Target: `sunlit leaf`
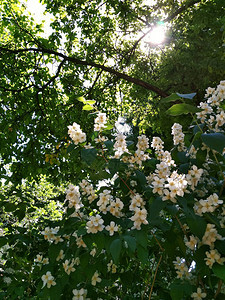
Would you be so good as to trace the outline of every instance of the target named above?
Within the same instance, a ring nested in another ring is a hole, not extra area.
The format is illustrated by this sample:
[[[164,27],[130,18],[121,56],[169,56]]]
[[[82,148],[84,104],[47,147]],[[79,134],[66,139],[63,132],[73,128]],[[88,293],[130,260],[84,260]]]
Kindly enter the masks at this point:
[[[184,114],[194,113],[202,111],[202,110],[196,107],[185,103],[180,103],[182,104],[176,104],[174,105],[166,111],[168,115],[176,116]]]
[[[94,109],[94,107],[90,105],[84,105],[82,109],[82,110],[86,110],[89,111]]]
[[[181,98],[177,93],[174,93],[169,96],[165,98],[161,99],[161,102],[165,103],[169,102],[173,102]]]

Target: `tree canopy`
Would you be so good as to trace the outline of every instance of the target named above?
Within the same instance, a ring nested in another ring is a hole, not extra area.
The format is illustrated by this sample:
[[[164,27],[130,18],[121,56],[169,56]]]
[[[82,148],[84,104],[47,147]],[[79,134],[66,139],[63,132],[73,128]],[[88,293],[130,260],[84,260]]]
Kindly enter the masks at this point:
[[[161,97],[167,96],[173,92],[197,92],[196,102],[200,101],[206,86],[217,84],[224,72],[224,0],[206,1],[152,1],[113,1],[42,1],[48,12],[52,14],[51,32],[48,37],[43,37],[43,24],[35,24],[34,19],[19,1],[1,1],[1,77],[0,81],[2,126],[1,141],[2,172],[5,164],[12,163],[13,180],[48,172],[49,164],[43,159],[45,154],[60,156],[63,152],[67,125],[73,121],[85,121],[88,115],[88,111],[81,111],[83,105],[76,99],[83,97],[88,100],[94,99],[98,108],[112,115],[113,120],[120,115],[129,117],[146,128],[150,125],[154,130],[164,132],[165,121],[170,122],[163,114],[163,121],[157,113]],[[158,22],[164,22],[166,27],[166,42],[159,46],[143,43],[144,38]],[[59,176],[58,168],[63,168],[64,163],[62,161],[55,172],[55,163],[50,166],[55,179]],[[65,166],[69,174],[74,173],[70,166]],[[143,44],[147,47],[143,51]],[[85,126],[89,126],[87,121]]]

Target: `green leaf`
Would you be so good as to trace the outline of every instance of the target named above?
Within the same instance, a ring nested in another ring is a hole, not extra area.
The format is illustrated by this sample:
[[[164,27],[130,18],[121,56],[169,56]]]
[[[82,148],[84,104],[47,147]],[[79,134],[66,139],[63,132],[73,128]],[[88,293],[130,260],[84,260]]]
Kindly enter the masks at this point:
[[[146,232],[143,230],[136,230],[135,233],[135,235],[137,243],[141,245],[142,247],[147,248],[148,237]]]
[[[67,153],[68,153],[74,150],[75,146],[76,148],[75,144],[70,144],[67,148]]]
[[[195,216],[195,218],[187,218],[187,223],[190,229],[195,235],[201,239],[202,239],[203,236],[205,232],[207,223],[206,222],[204,219],[199,216]]]
[[[19,208],[20,209],[15,212],[15,216],[16,214],[20,222],[25,216],[26,212],[26,204],[21,203],[18,205]]]
[[[207,154],[207,150],[203,150],[199,149],[197,152],[196,157],[198,165],[198,166],[203,164],[204,162],[205,164]]]
[[[182,98],[189,99],[193,99],[193,98],[196,94],[197,93],[183,94],[178,93],[175,93],[171,94],[171,95],[167,97],[162,99],[161,102],[164,103],[173,102]]]
[[[148,261],[148,250],[140,245],[137,245],[137,255],[140,260],[143,264],[146,264]]]
[[[150,224],[154,225],[155,220],[156,221],[160,221],[159,214],[161,210],[165,207],[166,203],[164,200],[163,202],[159,196],[158,198],[154,198],[154,199],[151,205],[150,206],[149,211],[149,215],[148,220]]]
[[[124,239],[127,243],[130,250],[134,253],[136,249],[136,239],[133,237],[129,235],[127,235],[123,236]]]
[[[109,130],[113,129],[114,128],[114,124],[112,124],[108,122],[105,126],[105,127],[103,131],[103,132]]]
[[[168,114],[174,116],[182,115],[183,114],[194,113],[202,111],[202,110],[196,107],[185,103],[180,103],[182,104],[176,104],[174,105],[166,111],[167,113]]]
[[[99,233],[95,235],[94,240],[95,244],[96,243],[98,251],[100,251],[104,248],[106,240],[106,238],[104,234],[100,232]]]
[[[6,244],[7,244],[8,240],[6,237],[2,236],[0,236],[0,248]]]
[[[86,101],[84,97],[78,97],[77,100],[83,103],[86,103]]]
[[[142,185],[146,185],[147,183],[147,181],[145,176],[141,171],[137,170],[134,172],[136,173],[138,182]]]
[[[214,264],[212,268],[213,271],[215,275],[224,281],[225,281],[225,265]]]
[[[120,160],[116,159],[111,159],[109,162],[109,170],[112,175],[113,175],[118,172],[120,165]]]
[[[117,239],[113,240],[110,246],[110,252],[112,256],[115,263],[118,263],[121,251],[122,245],[121,239]]]
[[[177,93],[174,93],[169,96],[165,98],[161,99],[162,104],[163,103],[172,102],[177,100],[181,98]]]
[[[48,250],[49,252],[49,256],[50,260],[55,261],[59,254],[61,249],[62,249],[62,247],[61,243],[57,244],[54,244],[50,245]]]
[[[82,149],[81,152],[81,156],[82,160],[83,160],[89,165],[93,164],[92,163],[96,158],[97,154],[97,150],[94,148],[90,149]]]
[[[217,151],[222,154],[223,150],[225,147],[225,135],[221,133],[211,133],[207,134],[202,134],[201,136],[203,143],[205,143],[209,148]]]
[[[194,252],[193,259],[196,263],[196,270],[199,270],[201,275],[204,276],[209,272],[209,269],[205,262],[205,256],[206,258],[205,252],[208,251],[208,246],[204,245],[202,246]]]
[[[222,254],[225,255],[225,240],[217,240],[215,244],[216,245],[216,249]]]
[[[182,289],[181,290],[181,285],[175,284],[171,284],[170,289],[170,293],[172,300],[181,300],[183,299],[183,295],[184,293]]]
[[[51,287],[50,290],[50,299],[53,300],[60,300],[61,298],[61,285],[57,285],[56,283],[56,285]]]
[[[80,263],[83,269],[84,267],[85,271],[85,272],[90,273],[92,273],[91,269],[90,271],[89,268],[85,268],[87,267],[89,263],[90,257],[89,253],[86,252],[79,256],[80,258]]]
[[[171,284],[170,289],[170,293],[172,300],[178,300],[189,299],[189,298],[191,294],[193,290],[193,287],[188,283],[183,282],[183,283],[176,280],[175,282]],[[184,297],[186,296],[189,296],[188,298]]]
[[[182,163],[184,164],[180,164],[179,167],[180,172],[184,174],[187,174],[190,167],[189,163]]]
[[[7,212],[11,212],[16,210],[17,206],[16,204],[8,202],[5,202],[5,206],[4,204],[5,208],[6,213]]]
[[[113,149],[113,145],[114,145],[112,141],[108,140],[104,142],[105,146],[110,150]]]
[[[89,111],[94,109],[94,107],[90,105],[84,105],[82,109],[83,110]]]

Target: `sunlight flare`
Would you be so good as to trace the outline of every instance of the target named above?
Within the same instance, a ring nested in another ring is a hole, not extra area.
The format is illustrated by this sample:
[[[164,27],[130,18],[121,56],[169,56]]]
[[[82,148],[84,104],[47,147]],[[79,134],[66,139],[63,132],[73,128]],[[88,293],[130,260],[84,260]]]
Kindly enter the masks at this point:
[[[158,45],[163,43],[165,39],[165,33],[164,26],[160,25],[159,25],[155,27],[154,27],[152,31],[149,33],[147,38],[148,42],[149,43],[153,44]]]

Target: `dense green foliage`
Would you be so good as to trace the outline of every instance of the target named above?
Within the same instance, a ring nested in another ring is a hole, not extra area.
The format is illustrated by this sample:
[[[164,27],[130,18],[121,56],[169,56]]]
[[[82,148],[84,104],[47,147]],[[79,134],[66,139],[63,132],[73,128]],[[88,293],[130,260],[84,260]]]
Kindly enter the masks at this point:
[[[1,57],[0,62],[2,71],[0,80],[2,129],[1,138],[1,153],[3,164],[13,163],[13,183],[23,178],[49,173],[49,166],[43,158],[45,154],[59,155],[60,165],[53,164],[50,169],[55,182],[63,175],[63,180],[72,174],[77,168],[72,164],[68,165],[62,161],[67,124],[74,121],[81,122],[86,120],[88,113],[81,110],[81,103],[76,99],[81,96],[96,100],[99,108],[111,115],[112,120],[125,113],[129,120],[135,120],[145,129],[150,128],[149,134],[154,131],[169,135],[167,127],[173,124],[163,113],[166,108],[162,106],[160,115],[157,114],[159,107],[159,95],[165,96],[173,92],[197,92],[196,101],[201,101],[206,86],[215,85],[220,81],[224,70],[224,0],[196,1],[157,1],[155,5],[148,6],[141,1],[75,1],[41,1],[46,5],[46,10],[52,14],[52,31],[49,37],[44,38],[41,25],[37,25],[18,0],[11,1],[1,1]],[[160,47],[144,43],[142,30],[148,31],[159,21],[164,20],[168,27],[166,42]],[[143,52],[143,44],[147,49]],[[54,148],[60,144],[59,150]],[[63,171],[58,173],[58,168]]]
[[[37,24],[20,0],[0,0],[0,111],[1,129],[0,134],[1,188],[0,209],[0,299],[49,299],[72,298],[72,289],[87,288],[89,299],[170,299],[174,300],[189,299],[199,286],[207,293],[207,299],[223,299],[224,265],[218,263],[211,268],[205,264],[206,253],[212,245],[201,245],[207,224],[214,224],[219,236],[224,236],[224,229],[220,214],[224,213],[221,205],[217,210],[199,215],[194,208],[195,199],[201,200],[199,190],[205,192],[204,199],[215,193],[224,201],[224,124],[218,128],[211,128],[206,120],[193,118],[205,107],[196,108],[204,98],[205,88],[215,86],[224,79],[225,61],[225,0],[163,0],[153,1],[131,0],[92,1],[58,0],[41,0],[47,12],[52,14],[51,30],[47,33],[43,24]],[[173,149],[171,153],[179,174],[187,174],[193,165],[208,170],[207,180],[183,196],[178,196],[176,201],[162,201],[162,195],[153,192],[153,184],[146,179],[160,161],[160,156],[152,150],[147,150],[151,157],[134,168],[124,159],[113,158],[116,130],[111,128],[119,116],[125,117],[131,128],[126,143],[131,154],[135,154],[138,135],[144,132],[151,142],[154,135],[159,135],[164,141],[165,149]],[[67,209],[68,201],[64,202],[66,186],[70,183],[77,185],[85,178],[93,185],[97,198],[105,190],[98,183],[106,180],[113,197],[119,197],[124,203],[124,215],[120,219],[107,213],[103,218],[106,225],[114,220],[121,228],[112,237],[107,230],[93,234],[87,233],[86,222],[98,209],[96,202],[89,204],[83,195],[85,218],[70,218],[73,208]],[[142,224],[141,229],[132,229],[132,214],[127,207],[132,193],[142,194],[146,205],[148,224]],[[101,145],[93,141],[99,134],[92,129],[95,116],[92,105],[97,111],[106,112],[108,119],[107,128],[104,132],[108,139]],[[68,135],[68,126],[74,122],[80,124],[93,148],[84,150],[84,144],[75,147]],[[191,280],[175,279],[177,275],[173,262],[179,255],[193,268]],[[147,33],[158,24],[164,24],[166,29],[166,40],[160,46],[147,41]],[[170,133],[174,122],[182,124],[185,132],[185,151],[175,145]],[[67,274],[61,260],[56,260],[60,250],[64,250],[64,261],[79,257],[80,263],[75,272]],[[41,234],[47,227],[58,228],[53,235],[63,237],[63,242],[53,243]],[[56,286],[43,288],[43,275],[50,270],[56,281]],[[186,242],[193,234],[198,240],[198,245],[193,249],[188,249]],[[224,257],[224,240],[216,240],[215,249]],[[97,269],[103,280],[94,287],[91,278]],[[107,265],[112,260],[117,266],[117,273],[107,272]],[[39,253],[51,263],[44,265],[35,260]],[[192,144],[198,149],[195,158],[187,156]],[[76,240],[83,235],[87,248],[79,247]],[[89,254],[94,247],[97,251],[95,257]],[[224,111],[224,102],[220,102],[219,110]],[[208,151],[201,149],[202,143],[209,147]],[[10,278],[11,284],[2,278]],[[115,173],[119,176],[114,182]],[[210,186],[205,190],[206,182]],[[196,262],[196,267],[190,264]]]

